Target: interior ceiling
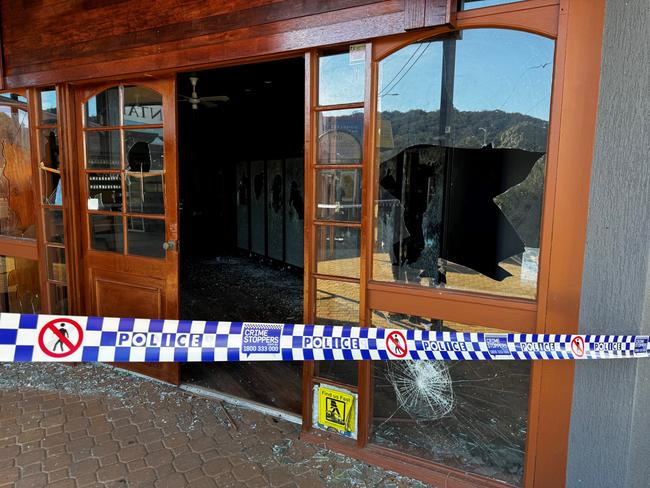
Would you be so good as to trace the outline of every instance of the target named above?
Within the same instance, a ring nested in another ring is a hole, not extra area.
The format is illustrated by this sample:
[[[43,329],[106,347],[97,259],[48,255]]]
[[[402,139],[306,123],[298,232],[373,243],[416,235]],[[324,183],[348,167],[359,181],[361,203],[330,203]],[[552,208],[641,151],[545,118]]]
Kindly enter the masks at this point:
[[[178,93],[189,97],[192,92],[192,86],[189,80],[190,76],[198,76],[198,82],[196,88],[199,98],[211,96],[225,95],[229,97],[230,101],[224,103],[231,104],[247,103],[259,97],[273,97],[282,96],[283,92],[295,89],[296,80],[295,76],[296,68],[305,66],[303,57],[284,60],[213,69],[179,74],[178,81]],[[204,110],[207,107],[199,107]]]

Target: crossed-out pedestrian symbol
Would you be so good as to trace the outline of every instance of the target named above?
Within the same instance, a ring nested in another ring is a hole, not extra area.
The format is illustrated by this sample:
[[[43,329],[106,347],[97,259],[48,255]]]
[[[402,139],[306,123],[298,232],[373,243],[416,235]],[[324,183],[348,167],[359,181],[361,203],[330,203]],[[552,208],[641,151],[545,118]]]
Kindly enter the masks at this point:
[[[82,343],[83,339],[83,331],[80,325],[76,321],[66,318],[59,318],[47,322],[41,329],[38,338],[39,346],[43,353],[54,358],[61,358],[69,356],[78,350]]]

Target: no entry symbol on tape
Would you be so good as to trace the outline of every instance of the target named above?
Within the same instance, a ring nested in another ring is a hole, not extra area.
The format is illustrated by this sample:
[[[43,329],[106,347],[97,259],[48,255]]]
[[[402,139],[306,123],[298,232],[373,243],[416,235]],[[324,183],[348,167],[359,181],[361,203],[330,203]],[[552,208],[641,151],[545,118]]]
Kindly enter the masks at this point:
[[[573,338],[571,342],[571,350],[574,355],[579,358],[584,357],[585,347],[584,339],[580,336],[576,336],[578,337]]]
[[[83,337],[83,331],[80,325],[76,321],[64,318],[48,321],[41,329],[38,338],[38,342],[41,349],[46,355],[56,358],[61,358],[69,356],[79,349],[82,343]]]
[[[394,356],[398,358],[402,358],[406,356],[407,352],[407,346],[406,339],[403,333],[399,331],[392,331],[387,335],[386,340],[386,346],[389,353]]]

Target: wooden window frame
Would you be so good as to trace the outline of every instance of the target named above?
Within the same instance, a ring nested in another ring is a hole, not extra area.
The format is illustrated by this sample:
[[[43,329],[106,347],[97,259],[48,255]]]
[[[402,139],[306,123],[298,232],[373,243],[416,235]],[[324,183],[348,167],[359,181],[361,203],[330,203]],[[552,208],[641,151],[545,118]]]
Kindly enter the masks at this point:
[[[595,131],[604,7],[604,0],[526,0],[520,2],[459,12],[455,27],[442,26],[369,41],[371,55],[366,57],[366,80],[362,188],[360,326],[370,326],[372,308],[427,316],[434,307],[438,318],[515,330],[528,333],[577,333],[583,255],[586,232],[588,188]],[[378,63],[387,56],[409,44],[449,32],[476,28],[499,28],[525,31],[555,40],[555,53],[540,245],[540,260],[537,299],[532,300],[453,290],[435,290],[371,280],[374,219],[373,210],[377,187],[375,161],[376,101]],[[564,486],[574,366],[573,362],[533,362],[531,374],[523,487]],[[360,361],[358,388],[342,385],[359,393],[358,438],[356,442],[312,428],[312,389],[315,382],[337,383],[314,377],[314,362],[305,362],[303,382],[303,437],[357,458],[393,469],[440,486],[504,486],[503,482],[493,480],[368,443],[372,408],[371,361]],[[306,55],[305,212],[305,322],[312,323],[315,317],[313,225],[308,219],[314,204],[315,120],[318,86],[318,51],[312,50]]]
[[[72,286],[78,282],[74,278],[77,266],[77,262],[73,259],[74,235],[70,230],[72,225],[70,214],[70,205],[68,201],[70,194],[68,177],[69,155],[67,145],[64,119],[66,112],[63,94],[63,89],[61,85],[52,85],[44,87],[30,88],[28,92],[28,99],[30,103],[30,128],[32,151],[34,187],[36,194],[36,203],[35,210],[37,214],[38,236],[38,258],[40,263],[41,277],[41,292],[45,300],[43,312],[52,313],[50,290],[50,284],[65,287],[68,301],[67,312],[71,313],[71,304],[73,300],[71,294]],[[39,131],[45,128],[56,128],[59,146],[60,174],[62,201],[61,206],[43,204],[42,198],[44,191],[40,165]],[[66,272],[66,283],[58,283],[48,277],[47,244],[45,226],[45,210],[59,210],[63,212],[64,244],[51,246],[64,249]],[[40,124],[41,97],[40,92],[47,89],[54,89],[56,93],[57,107],[57,121],[53,124]]]

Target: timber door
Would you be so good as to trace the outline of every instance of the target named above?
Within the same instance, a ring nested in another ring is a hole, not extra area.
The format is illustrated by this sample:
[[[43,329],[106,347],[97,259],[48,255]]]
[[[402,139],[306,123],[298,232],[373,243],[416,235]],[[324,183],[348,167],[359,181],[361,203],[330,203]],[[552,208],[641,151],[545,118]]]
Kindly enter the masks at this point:
[[[77,125],[79,146],[78,152],[86,299],[87,313],[96,315],[129,318],[173,319],[178,317],[178,208],[175,79],[163,79],[132,83],[85,86],[77,91],[76,106],[81,118]],[[118,365],[173,383],[179,382],[179,363],[128,363]]]

